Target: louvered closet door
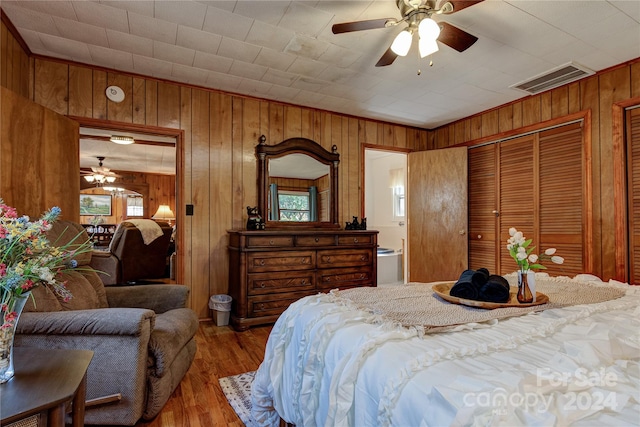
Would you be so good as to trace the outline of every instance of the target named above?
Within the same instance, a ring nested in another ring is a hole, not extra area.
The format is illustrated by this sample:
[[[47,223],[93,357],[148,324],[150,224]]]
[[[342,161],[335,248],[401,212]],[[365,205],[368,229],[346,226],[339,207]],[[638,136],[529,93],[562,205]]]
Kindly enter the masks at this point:
[[[557,254],[566,259],[563,265],[552,264],[549,260],[544,263],[548,273],[552,275],[563,275],[572,276],[584,272],[583,261],[585,246],[583,242],[583,194],[584,188],[583,175],[582,134],[580,124],[574,124],[539,133],[539,192],[540,196],[539,217],[539,236],[533,244],[537,244],[536,253],[553,246],[557,249]]]
[[[487,268],[492,272],[497,271],[496,257],[497,249],[496,235],[497,219],[495,212],[498,211],[496,172],[497,168],[496,155],[498,143],[469,149],[469,263],[471,269]]]
[[[628,201],[629,243],[629,282],[639,286],[640,282],[640,108],[627,111],[627,153],[628,175]]]
[[[498,147],[499,169],[499,238],[497,243],[499,247],[499,264],[497,268],[501,274],[506,274],[517,270],[517,266],[506,249],[506,242],[509,237],[509,228],[513,227],[523,232],[526,238],[532,238],[537,241],[535,233],[537,220],[537,206],[538,198],[536,173],[537,167],[537,158],[534,158],[534,145],[536,145],[536,134],[500,143]]]

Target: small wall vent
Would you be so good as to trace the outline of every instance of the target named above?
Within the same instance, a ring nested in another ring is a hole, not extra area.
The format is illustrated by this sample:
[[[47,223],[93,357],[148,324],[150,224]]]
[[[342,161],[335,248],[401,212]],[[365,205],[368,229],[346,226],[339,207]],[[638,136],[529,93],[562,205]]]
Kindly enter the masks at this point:
[[[577,80],[595,73],[594,71],[573,62],[570,62],[543,73],[525,81],[509,86],[511,88],[519,90],[531,94],[536,94]]]

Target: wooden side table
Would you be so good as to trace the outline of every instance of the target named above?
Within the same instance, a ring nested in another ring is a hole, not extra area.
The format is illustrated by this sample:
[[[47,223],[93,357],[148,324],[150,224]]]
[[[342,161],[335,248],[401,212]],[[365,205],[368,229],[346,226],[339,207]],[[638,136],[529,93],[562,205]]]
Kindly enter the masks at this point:
[[[65,427],[65,405],[72,402],[72,426],[77,427],[83,426],[86,394],[86,373],[94,352],[87,350],[43,349],[15,347],[14,354],[15,376],[5,384],[0,385],[0,424],[4,425],[40,414],[46,419],[47,427]]]

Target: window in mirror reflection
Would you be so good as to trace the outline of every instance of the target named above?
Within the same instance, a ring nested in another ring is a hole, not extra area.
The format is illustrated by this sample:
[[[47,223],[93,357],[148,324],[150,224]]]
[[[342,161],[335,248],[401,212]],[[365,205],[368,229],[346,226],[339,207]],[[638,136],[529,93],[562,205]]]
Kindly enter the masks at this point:
[[[269,220],[296,222],[309,222],[318,221],[318,194],[317,187],[313,186],[308,187],[305,191],[279,188],[277,184],[271,183],[269,191]]]

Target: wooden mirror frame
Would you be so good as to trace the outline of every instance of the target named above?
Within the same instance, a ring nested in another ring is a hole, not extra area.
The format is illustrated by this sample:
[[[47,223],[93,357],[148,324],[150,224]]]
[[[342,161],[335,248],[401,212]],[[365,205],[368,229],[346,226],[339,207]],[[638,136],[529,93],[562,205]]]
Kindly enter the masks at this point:
[[[266,228],[271,229],[277,228],[282,229],[289,228],[339,228],[338,217],[338,172],[339,156],[336,145],[332,145],[332,152],[327,151],[315,141],[305,138],[291,138],[274,145],[267,145],[265,136],[261,135],[255,150],[257,159],[258,205],[260,212],[264,219]],[[307,155],[320,162],[329,166],[330,184],[330,194],[329,221],[322,222],[318,221],[312,222],[270,221],[268,217],[268,202],[269,180],[267,163],[269,159],[277,158],[294,153]]]

